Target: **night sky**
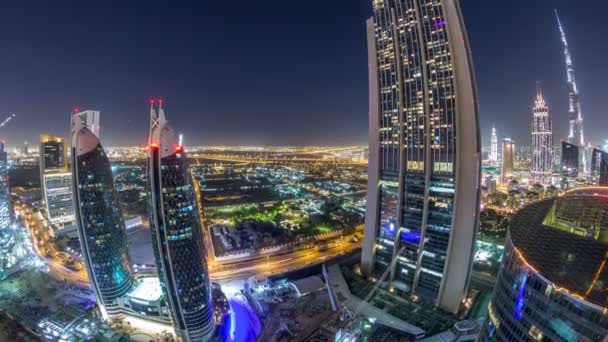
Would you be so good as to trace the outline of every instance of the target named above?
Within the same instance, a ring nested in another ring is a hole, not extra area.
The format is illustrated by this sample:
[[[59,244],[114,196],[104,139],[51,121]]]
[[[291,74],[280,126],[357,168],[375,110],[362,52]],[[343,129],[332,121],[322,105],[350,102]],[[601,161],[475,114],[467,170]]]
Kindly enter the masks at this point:
[[[84,1],[39,1],[37,9],[15,1],[3,4],[0,17],[0,116],[17,113],[16,119],[0,131],[0,137],[10,145],[36,141],[40,132],[68,136],[69,114],[73,106],[101,110],[102,138],[105,145],[145,144],[148,128],[147,98],[159,95],[166,99],[166,111],[175,128],[184,132],[186,144],[263,144],[282,145],[367,143],[367,68],[365,20],[371,13],[371,0],[330,0],[280,1],[223,0],[194,2],[164,1],[99,1],[97,8]],[[605,107],[608,73],[608,27],[603,20],[608,4],[599,0],[523,0],[501,1],[462,0],[464,16],[472,46],[481,104],[482,132],[485,144],[489,139],[489,129],[494,122],[500,135],[513,137],[518,142],[529,144],[530,109],[537,79],[542,81],[554,121],[556,142],[564,137],[567,129],[567,91],[564,61],[553,10],[558,8],[570,42],[578,80],[587,137],[596,142],[608,137],[608,114]]]

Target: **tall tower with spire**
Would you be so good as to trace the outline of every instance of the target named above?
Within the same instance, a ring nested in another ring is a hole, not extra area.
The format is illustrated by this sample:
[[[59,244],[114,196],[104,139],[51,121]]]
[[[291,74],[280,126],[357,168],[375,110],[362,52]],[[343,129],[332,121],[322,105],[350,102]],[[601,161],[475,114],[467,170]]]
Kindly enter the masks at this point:
[[[211,292],[202,232],[192,181],[188,168],[188,161],[181,140],[166,119],[162,105],[162,100],[158,100],[158,116],[155,109],[155,101],[151,99],[150,118],[149,170],[150,205],[149,218],[151,228],[153,249],[162,290],[166,298],[174,329],[183,342],[206,341],[213,335],[214,323],[212,315]]]
[[[578,89],[576,83],[574,68],[565,32],[561,23],[557,10],[555,10],[555,13],[564,49],[565,62],[566,66],[569,97],[569,129],[568,142],[579,146],[579,149],[585,149],[585,142],[583,128],[583,120],[582,116]],[[585,153],[579,153],[579,170],[586,170],[586,158]]]
[[[532,169],[531,173],[533,182],[544,185],[551,185],[551,179],[553,163],[553,146],[552,123],[549,113],[549,109],[543,96],[541,87],[537,82],[537,92],[532,112],[533,116],[532,121],[532,136],[533,158]]]
[[[496,163],[498,160],[498,142],[496,130],[495,126],[492,127],[491,141],[490,160],[492,163]]]

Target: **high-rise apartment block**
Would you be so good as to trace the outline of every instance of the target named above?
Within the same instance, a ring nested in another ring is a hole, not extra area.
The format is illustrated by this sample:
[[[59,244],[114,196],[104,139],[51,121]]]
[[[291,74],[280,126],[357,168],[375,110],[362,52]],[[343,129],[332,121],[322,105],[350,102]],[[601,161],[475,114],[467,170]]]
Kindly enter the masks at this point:
[[[67,163],[67,148],[65,139],[44,134],[40,136],[40,171],[42,194],[46,207],[46,211],[50,222],[55,225],[67,224],[73,222],[75,218],[72,197],[72,190],[71,186],[72,180]]]
[[[468,289],[475,239],[478,223],[481,152],[476,89],[470,50],[458,0],[422,0],[416,1],[374,0],[374,16],[367,20],[369,68],[370,122],[369,173],[365,233],[361,266],[365,275],[389,270],[391,286],[425,299],[450,312],[457,312]]]
[[[512,139],[508,138],[503,138],[502,152],[501,175],[501,184],[508,184],[509,180],[513,177],[514,162],[515,148],[515,143]]]
[[[4,148],[4,143],[0,142],[0,230],[5,229],[9,229],[12,223],[13,219],[13,215],[10,195],[10,191],[8,171],[8,155]]]
[[[496,129],[493,125],[492,129],[491,140],[491,145],[489,158],[491,163],[497,163],[498,161],[498,140],[496,130]]]

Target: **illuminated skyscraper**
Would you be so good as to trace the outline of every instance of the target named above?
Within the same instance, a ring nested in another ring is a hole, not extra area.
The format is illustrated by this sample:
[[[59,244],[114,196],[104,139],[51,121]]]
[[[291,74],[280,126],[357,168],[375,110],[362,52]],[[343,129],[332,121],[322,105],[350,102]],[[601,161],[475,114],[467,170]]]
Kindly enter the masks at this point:
[[[586,154],[584,153],[585,143],[583,128],[583,121],[578,90],[575,77],[574,68],[565,32],[562,25],[557,12],[555,12],[564,49],[565,63],[566,64],[568,88],[569,94],[569,128],[568,143],[579,146],[579,164],[578,168],[580,172],[587,172]]]
[[[504,256],[488,311],[486,321],[482,328],[478,341],[483,342],[550,341],[604,341],[608,333],[608,294],[606,290],[608,249],[608,188],[582,188],[570,192],[563,196],[533,203],[518,212],[511,220],[505,244]]]
[[[60,137],[51,136],[43,133],[40,137],[40,165],[41,173],[44,173],[56,171],[67,171],[67,151],[65,139]]]
[[[374,16],[367,21],[370,101],[369,122],[370,127],[369,172],[365,233],[361,267],[365,274],[378,273],[390,268],[390,285],[425,299],[450,312],[457,312],[468,288],[478,221],[481,153],[476,89],[469,47],[458,0],[421,0],[417,1],[375,0],[373,4]]]
[[[594,184],[602,186],[608,186],[608,153],[598,148],[594,148],[592,154],[592,159],[591,174]]]
[[[149,213],[153,247],[159,276],[171,315],[175,332],[186,342],[207,340],[213,334],[214,324],[212,313],[210,281],[207,270],[207,264],[199,215],[185,151],[177,135],[165,118],[161,99],[157,117],[152,100],[150,117],[149,173],[151,207]]]
[[[577,178],[579,175],[579,155],[580,153],[578,145],[572,144],[564,141],[562,142],[561,165],[561,169],[563,177],[572,178]]]
[[[507,184],[513,175],[514,162],[515,144],[513,140],[509,138],[503,138],[502,154],[501,175],[501,184]]]
[[[0,230],[5,229],[9,229],[12,223],[13,219],[12,208],[10,194],[10,190],[8,172],[8,162],[7,153],[4,149],[4,143],[0,142]]]
[[[489,158],[491,163],[497,163],[498,161],[498,145],[497,141],[498,141],[495,127],[493,125],[492,129],[491,142],[491,147],[490,154]]]
[[[75,219],[72,195],[72,177],[71,173],[66,171],[67,172],[54,172],[43,175],[44,199],[46,206],[46,210],[49,220],[52,224],[60,226],[61,225],[73,223]]]
[[[85,127],[78,117],[72,117],[72,147],[71,154],[73,171],[72,176],[73,197],[79,236],[83,257],[87,272],[99,306],[104,317],[114,317],[121,314],[117,301],[129,291],[134,281],[127,249],[127,235],[118,194],[115,188],[110,163],[98,138],[89,128]]]
[[[4,149],[4,143],[0,143],[0,280],[6,279],[9,275],[19,271],[33,259],[34,255],[31,249],[31,245],[23,227],[14,223],[13,211],[10,194],[10,187],[8,171],[8,163],[7,154]]]
[[[74,211],[72,197],[72,190],[71,186],[72,178],[67,165],[67,146],[64,138],[44,134],[40,136],[40,166],[41,184],[43,199],[46,205],[47,216],[52,224],[62,224],[74,222]]]
[[[598,185],[603,186],[608,186],[608,153],[604,152],[603,151],[602,157],[600,163],[598,174]]]
[[[533,157],[531,174],[533,183],[545,185],[552,185],[553,156],[553,146],[552,123],[549,113],[549,109],[543,96],[540,86],[538,85],[536,97],[534,101],[532,125],[532,141]]]

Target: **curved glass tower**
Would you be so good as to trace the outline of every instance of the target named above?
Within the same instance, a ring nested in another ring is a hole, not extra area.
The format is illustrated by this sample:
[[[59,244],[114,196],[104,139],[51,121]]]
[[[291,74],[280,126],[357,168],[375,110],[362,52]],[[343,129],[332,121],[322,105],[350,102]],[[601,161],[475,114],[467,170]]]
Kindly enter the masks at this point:
[[[127,249],[128,245],[125,226],[118,194],[115,189],[110,163],[97,136],[81,124],[76,123],[72,129],[72,168],[74,205],[83,257],[90,281],[104,318],[115,316],[121,314],[116,300],[125,295],[131,288],[134,281]]]
[[[367,21],[370,101],[369,116],[369,171],[365,231],[361,267],[366,274],[389,269],[391,286],[429,301],[450,312],[458,311],[467,290],[478,223],[481,153],[477,99],[470,51],[458,0],[373,0],[374,16]]]
[[[212,312],[210,281],[208,276],[205,252],[201,227],[185,151],[175,132],[165,119],[161,101],[159,107],[159,115],[157,116],[152,101],[149,154],[150,208],[150,222],[154,252],[161,285],[169,307],[175,331],[185,342],[206,340],[211,337],[214,327]]]
[[[605,287],[608,281],[608,188],[581,188],[568,193],[564,196],[533,203],[521,210],[512,218],[505,244],[504,256],[486,319],[481,331],[478,341],[483,342],[542,341],[605,341],[608,336],[608,292]]]

